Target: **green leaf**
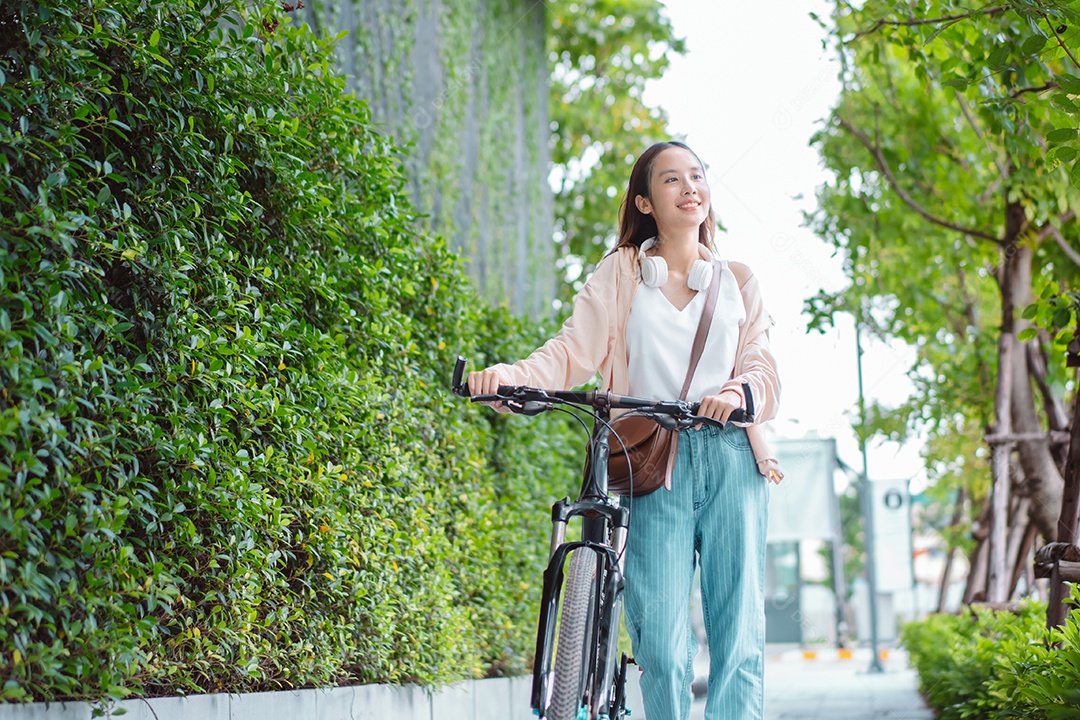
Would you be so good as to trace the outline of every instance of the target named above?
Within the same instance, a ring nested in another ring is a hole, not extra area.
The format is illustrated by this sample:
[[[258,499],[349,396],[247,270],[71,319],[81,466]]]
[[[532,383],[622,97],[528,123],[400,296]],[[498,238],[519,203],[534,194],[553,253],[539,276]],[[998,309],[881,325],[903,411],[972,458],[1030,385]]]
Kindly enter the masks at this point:
[[[1047,134],[1046,138],[1049,143],[1057,143],[1066,142],[1075,139],[1077,136],[1077,129],[1073,128],[1060,128],[1054,130]]]
[[[1018,333],[1017,338],[1019,341],[1024,342],[1030,341],[1036,337],[1038,332],[1036,328],[1029,327],[1022,330]]]
[[[1011,47],[1007,44],[1003,44],[994,49],[987,58],[987,64],[990,68],[999,69],[1004,65],[1008,58]]]
[[[160,33],[156,28],[151,34],[148,40],[149,46],[155,48],[158,46],[160,39]]]
[[[1033,35],[1025,40],[1021,47],[1021,53],[1026,56],[1035,54],[1042,50],[1046,44],[1047,38],[1041,35]]]
[[[945,80],[941,84],[945,87],[957,87],[961,88],[966,87],[972,82],[967,78],[959,75],[955,75]]]
[[[1051,96],[1051,101],[1053,104],[1069,113],[1074,113],[1077,111],[1077,107],[1069,97],[1069,96],[1064,93],[1056,93]]]
[[[1059,146],[1054,148],[1048,153],[1048,157],[1061,162],[1068,162],[1074,159],[1080,154],[1080,150],[1072,146]]]
[[[1080,78],[1064,73],[1060,73],[1055,79],[1059,87],[1067,93],[1074,95],[1080,94]]]

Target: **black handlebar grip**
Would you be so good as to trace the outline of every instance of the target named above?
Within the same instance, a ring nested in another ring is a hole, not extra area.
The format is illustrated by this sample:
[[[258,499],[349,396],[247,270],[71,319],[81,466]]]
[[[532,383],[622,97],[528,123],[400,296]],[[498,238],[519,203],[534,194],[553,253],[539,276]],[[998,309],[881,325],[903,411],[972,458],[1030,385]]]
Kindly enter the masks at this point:
[[[742,422],[753,423],[755,411],[753,396],[750,384],[745,381],[742,385],[743,392],[745,400],[745,418]]]
[[[462,383],[464,375],[464,370],[467,361],[464,357],[458,356],[453,373],[451,389],[454,394],[463,396],[468,394]]]
[[[745,401],[745,408],[736,408],[729,417],[729,421],[751,424],[754,422],[754,416],[755,412],[753,396],[750,384],[745,382],[741,384]],[[697,416],[699,411],[700,403],[692,403],[690,406],[690,414]],[[708,424],[715,424],[719,427],[723,428],[723,423],[716,421],[711,422],[706,418],[702,419]]]

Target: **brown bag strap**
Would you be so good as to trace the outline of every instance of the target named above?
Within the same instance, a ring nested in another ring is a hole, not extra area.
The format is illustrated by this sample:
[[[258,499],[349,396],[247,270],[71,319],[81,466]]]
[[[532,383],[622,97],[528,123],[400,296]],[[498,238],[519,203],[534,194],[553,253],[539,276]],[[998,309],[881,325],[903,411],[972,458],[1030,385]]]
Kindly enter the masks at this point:
[[[679,399],[685,400],[698,364],[702,355],[709,332],[718,294],[722,269],[721,264],[713,261],[713,275],[707,293],[705,304],[693,343],[690,362]]]

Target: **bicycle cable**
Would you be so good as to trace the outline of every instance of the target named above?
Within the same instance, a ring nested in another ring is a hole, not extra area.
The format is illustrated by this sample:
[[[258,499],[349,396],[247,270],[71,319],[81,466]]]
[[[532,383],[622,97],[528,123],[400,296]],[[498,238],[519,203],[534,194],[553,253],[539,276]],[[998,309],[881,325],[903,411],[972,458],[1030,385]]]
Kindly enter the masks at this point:
[[[622,453],[629,458],[629,450],[621,437],[610,421],[604,420],[596,413],[572,402],[553,399],[552,410],[557,410],[570,415],[576,419],[591,440],[592,432],[577,413],[557,406],[558,405],[568,405],[593,417],[594,421],[602,423],[619,443]],[[628,539],[631,522],[633,515],[633,471],[632,464],[628,462],[628,466],[630,490],[627,496],[627,521],[626,530]],[[616,558],[616,563],[620,562],[625,554],[628,542],[623,545]],[[635,410],[631,410],[623,416],[641,414]]]
[[[579,422],[587,436],[591,439],[592,432],[581,418],[578,411],[588,414],[597,422],[601,422],[618,442],[621,448],[620,452],[628,456],[629,451],[620,435],[610,422],[603,419],[595,412],[575,403],[554,398],[550,398],[547,402],[551,402],[551,410],[562,412],[569,415]],[[633,501],[633,467],[628,463],[630,490],[628,495],[626,532],[629,538],[629,530],[633,513],[632,509]],[[616,563],[620,562],[625,554],[628,543],[625,543],[616,558]],[[627,415],[637,414],[636,410],[630,410]],[[566,409],[563,405],[572,407],[573,410]]]

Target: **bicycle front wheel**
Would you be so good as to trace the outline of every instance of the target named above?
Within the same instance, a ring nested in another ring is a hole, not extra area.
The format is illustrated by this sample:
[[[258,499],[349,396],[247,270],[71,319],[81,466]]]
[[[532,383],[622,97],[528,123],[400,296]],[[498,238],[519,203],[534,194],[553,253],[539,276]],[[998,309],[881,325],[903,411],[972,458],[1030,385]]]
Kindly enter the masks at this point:
[[[546,715],[550,720],[579,720],[581,711],[587,702],[585,697],[590,676],[589,663],[594,654],[593,641],[595,620],[596,588],[595,577],[597,556],[592,552],[583,548],[572,553],[567,572],[557,636],[551,702]]]

